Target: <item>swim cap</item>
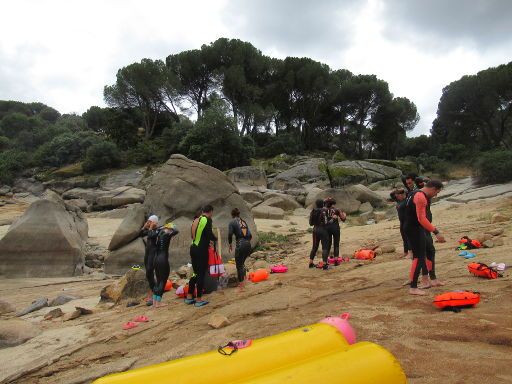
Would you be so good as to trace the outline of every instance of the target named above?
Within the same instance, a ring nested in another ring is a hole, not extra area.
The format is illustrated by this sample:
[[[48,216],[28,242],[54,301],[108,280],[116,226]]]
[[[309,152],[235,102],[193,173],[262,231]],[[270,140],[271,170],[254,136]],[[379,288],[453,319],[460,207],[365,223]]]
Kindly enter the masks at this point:
[[[148,219],[148,220],[153,222],[157,224],[158,224],[159,219],[158,216],[155,215],[151,215]]]

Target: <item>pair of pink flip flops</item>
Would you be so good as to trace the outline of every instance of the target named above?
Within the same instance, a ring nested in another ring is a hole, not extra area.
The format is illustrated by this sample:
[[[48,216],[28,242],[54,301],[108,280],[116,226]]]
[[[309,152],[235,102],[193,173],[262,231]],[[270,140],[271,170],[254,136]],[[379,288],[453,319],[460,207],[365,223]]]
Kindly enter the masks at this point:
[[[149,322],[149,318],[147,316],[143,315],[139,315],[134,318],[133,321],[129,321],[122,326],[123,330],[127,330],[132,329],[138,326],[138,323],[147,322]]]

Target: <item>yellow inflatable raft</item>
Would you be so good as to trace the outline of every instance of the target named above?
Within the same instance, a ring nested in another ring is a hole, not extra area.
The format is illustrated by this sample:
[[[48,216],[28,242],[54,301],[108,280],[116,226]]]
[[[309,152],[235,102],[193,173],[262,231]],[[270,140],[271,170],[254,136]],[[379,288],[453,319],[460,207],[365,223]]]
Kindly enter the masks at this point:
[[[363,342],[350,345],[345,338],[336,327],[325,323],[318,323],[265,338],[254,340],[251,346],[238,350],[229,356],[213,351],[176,360],[112,375],[96,380],[95,384],[183,384],[276,383],[299,383],[388,384],[399,384],[406,383],[406,378],[399,364],[391,354],[380,346],[367,342]]]

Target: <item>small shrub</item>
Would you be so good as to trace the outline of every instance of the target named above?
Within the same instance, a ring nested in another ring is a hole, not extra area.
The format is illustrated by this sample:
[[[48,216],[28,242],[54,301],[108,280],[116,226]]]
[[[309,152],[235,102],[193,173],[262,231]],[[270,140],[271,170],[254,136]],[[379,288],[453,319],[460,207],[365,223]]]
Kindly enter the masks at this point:
[[[344,154],[339,150],[338,151],[337,149],[332,158],[333,162],[340,162],[346,160],[346,158]]]
[[[83,173],[82,163],[75,163],[77,164],[72,164],[61,168],[54,171],[52,174],[58,177],[66,178],[76,176],[82,175]]]
[[[99,170],[118,167],[121,163],[121,156],[120,152],[115,144],[111,142],[107,141],[92,145],[87,151],[86,157],[82,167],[85,172],[89,172]]]
[[[512,151],[500,150],[488,152],[482,154],[477,164],[477,168],[475,173],[477,178],[477,182],[481,184],[504,183],[512,180]]]

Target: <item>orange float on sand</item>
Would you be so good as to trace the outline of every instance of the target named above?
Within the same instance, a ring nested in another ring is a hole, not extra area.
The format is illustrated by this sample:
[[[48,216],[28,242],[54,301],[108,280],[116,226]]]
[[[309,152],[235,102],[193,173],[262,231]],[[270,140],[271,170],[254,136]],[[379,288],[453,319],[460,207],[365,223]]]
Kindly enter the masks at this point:
[[[355,250],[354,257],[355,259],[364,260],[373,260],[375,257],[375,251],[367,249],[361,249],[356,251]]]
[[[262,281],[267,280],[269,276],[269,272],[265,269],[259,269],[255,271],[248,274],[248,279],[254,283]]]
[[[173,287],[172,281],[168,280],[167,281],[164,288],[164,292],[166,292],[170,291]]]

